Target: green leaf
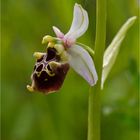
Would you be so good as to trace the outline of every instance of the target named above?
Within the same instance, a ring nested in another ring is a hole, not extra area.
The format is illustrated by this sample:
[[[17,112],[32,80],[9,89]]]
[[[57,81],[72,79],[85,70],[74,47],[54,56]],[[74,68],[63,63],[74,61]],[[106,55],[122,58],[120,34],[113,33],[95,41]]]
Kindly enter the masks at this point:
[[[129,18],[121,28],[117,34],[114,38],[113,40],[106,50],[105,49],[103,60],[103,65],[102,76],[101,87],[103,90],[103,86],[106,79],[113,65],[114,64],[118,54],[120,47],[122,42],[125,37],[126,34],[129,29],[134,23],[137,17],[135,16],[130,18]]]

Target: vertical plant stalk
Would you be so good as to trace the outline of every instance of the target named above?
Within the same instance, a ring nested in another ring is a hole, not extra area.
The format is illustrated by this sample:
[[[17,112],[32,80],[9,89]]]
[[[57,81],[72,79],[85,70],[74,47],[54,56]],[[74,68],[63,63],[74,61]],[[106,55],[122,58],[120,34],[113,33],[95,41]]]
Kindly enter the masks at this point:
[[[100,140],[100,109],[101,103],[100,103],[101,85],[102,68],[103,62],[103,56],[105,47],[106,33],[106,0],[97,0],[96,5],[96,31],[95,48],[95,54],[94,59],[96,68],[98,75],[98,81],[96,85],[96,86],[90,88],[89,93],[89,101],[88,118],[88,140]]]

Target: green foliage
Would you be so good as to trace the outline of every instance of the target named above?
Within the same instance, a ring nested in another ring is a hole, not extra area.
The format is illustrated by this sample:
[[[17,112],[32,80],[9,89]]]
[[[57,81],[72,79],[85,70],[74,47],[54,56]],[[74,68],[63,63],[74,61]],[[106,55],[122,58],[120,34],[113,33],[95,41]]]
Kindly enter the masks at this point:
[[[132,16],[134,17],[129,18],[120,29],[117,34],[113,39],[109,46],[107,48],[104,53],[103,62],[102,80],[101,85],[103,89],[103,86],[106,79],[109,74],[109,72],[110,72],[113,65],[114,64],[120,49],[121,45],[121,44],[127,33],[127,32],[131,26],[136,22],[134,21],[138,18],[136,16]]]
[[[63,0],[23,0],[17,1],[8,0],[6,1],[2,0],[2,16],[1,20],[2,26],[1,46],[2,44],[1,57],[2,72],[1,76],[2,80],[2,127],[2,140],[39,140],[37,139],[45,140],[86,140],[87,136],[87,121],[88,99],[87,92],[89,88],[88,84],[72,70],[69,71],[62,88],[59,92],[46,96],[39,93],[29,93],[26,89],[26,85],[30,83],[30,76],[35,61],[32,55],[35,51],[44,51],[45,47],[41,45],[42,37],[47,34],[54,36],[52,29],[53,24],[60,28],[65,32],[67,31],[71,24],[74,0],[69,1]],[[123,42],[118,57],[104,86],[104,92],[102,96],[102,117],[101,140],[138,140],[138,92],[139,88],[138,81],[139,74],[138,67],[138,19],[132,28],[131,28]],[[106,44],[109,44],[120,27],[129,17],[138,15],[137,1],[131,0],[120,0],[116,1],[112,0],[108,0],[107,27],[107,39]],[[79,41],[90,46],[94,46],[95,30],[95,1],[79,0],[77,2],[81,4],[89,13],[90,24],[87,33]]]

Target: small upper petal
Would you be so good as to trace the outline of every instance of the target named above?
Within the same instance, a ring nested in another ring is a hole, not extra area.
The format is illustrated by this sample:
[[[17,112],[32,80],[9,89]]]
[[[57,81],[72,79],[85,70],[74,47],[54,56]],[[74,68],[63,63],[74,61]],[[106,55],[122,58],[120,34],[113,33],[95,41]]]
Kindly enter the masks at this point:
[[[63,38],[64,36],[64,35],[57,27],[53,26],[53,30],[58,38]]]
[[[72,68],[87,81],[91,86],[95,85],[98,79],[98,78],[95,68],[94,63],[91,57],[87,51],[80,46],[79,45],[75,45],[75,46],[70,47],[67,51],[69,55],[69,63]]]
[[[70,40],[68,41],[73,40],[71,41],[75,40],[81,36],[85,33],[88,27],[89,22],[88,17],[88,16],[87,12],[83,9],[81,5],[77,4],[75,4],[74,9],[73,19],[72,24],[69,31],[68,32],[65,36],[64,35],[65,40]]]

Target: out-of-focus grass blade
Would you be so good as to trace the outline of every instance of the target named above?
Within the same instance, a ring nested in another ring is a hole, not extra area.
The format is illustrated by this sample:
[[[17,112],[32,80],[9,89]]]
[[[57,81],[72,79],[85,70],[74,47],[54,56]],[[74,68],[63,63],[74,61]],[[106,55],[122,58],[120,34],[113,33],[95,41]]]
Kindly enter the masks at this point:
[[[106,79],[113,65],[114,64],[118,54],[120,47],[122,42],[125,37],[126,34],[129,29],[134,23],[137,17],[135,16],[130,18],[129,18],[121,28],[117,34],[114,38],[110,45],[108,47],[105,51],[103,59],[103,65],[102,76],[101,87],[103,90],[103,86]]]

